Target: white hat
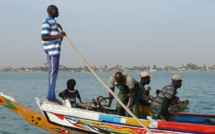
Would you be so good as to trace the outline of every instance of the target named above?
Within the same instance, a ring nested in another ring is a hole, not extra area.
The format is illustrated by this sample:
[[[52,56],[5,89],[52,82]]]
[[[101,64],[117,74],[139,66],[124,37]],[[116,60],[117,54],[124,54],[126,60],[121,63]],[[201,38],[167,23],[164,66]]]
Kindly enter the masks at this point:
[[[173,80],[177,80],[175,81],[182,80],[182,77],[178,75],[174,75],[170,78]]]
[[[142,77],[148,77],[146,76],[151,77],[151,75],[147,72],[143,71],[145,72],[143,72],[139,75]]]

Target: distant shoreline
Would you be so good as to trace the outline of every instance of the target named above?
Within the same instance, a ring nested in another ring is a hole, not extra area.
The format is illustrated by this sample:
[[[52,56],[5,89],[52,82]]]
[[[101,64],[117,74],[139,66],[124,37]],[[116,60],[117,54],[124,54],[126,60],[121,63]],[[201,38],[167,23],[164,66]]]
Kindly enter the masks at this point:
[[[201,70],[187,71],[172,71],[174,70],[166,71],[155,71],[141,70],[143,71],[138,70],[134,70],[130,71],[129,70],[125,71],[120,71],[123,72],[140,72],[144,71],[151,72],[151,73],[154,72],[168,72],[166,73],[171,72],[195,72],[193,73],[198,72],[215,72],[215,70],[205,71]],[[10,72],[13,73],[30,73],[35,72],[33,73],[37,72],[39,73],[40,72],[48,72],[46,71],[0,71],[0,73]],[[90,73],[90,71],[64,71],[60,70],[59,72],[69,72],[74,73],[72,72],[77,73]],[[105,72],[117,72],[117,69],[116,71],[94,71],[98,73],[99,72],[99,73],[102,72],[100,73]]]
[[[125,72],[140,72],[144,71],[153,72],[215,72],[215,65],[210,67],[206,67],[205,64],[203,67],[192,64],[190,63],[185,66],[183,64],[181,67],[167,66],[163,67],[165,68],[160,68],[155,65],[152,66],[154,67],[146,66],[135,66],[131,68],[125,67],[124,67],[121,65],[117,65],[108,69],[107,65],[102,66],[99,68],[95,66],[91,66],[91,70],[92,69],[96,72],[114,72],[118,71]],[[18,68],[6,67],[0,70],[0,72],[46,72],[48,71],[48,67],[46,63],[45,62],[43,66],[33,67],[22,67]],[[89,68],[87,66],[81,67],[75,67],[77,68],[62,66],[64,65],[60,65],[59,67],[59,71],[64,72],[90,72]]]

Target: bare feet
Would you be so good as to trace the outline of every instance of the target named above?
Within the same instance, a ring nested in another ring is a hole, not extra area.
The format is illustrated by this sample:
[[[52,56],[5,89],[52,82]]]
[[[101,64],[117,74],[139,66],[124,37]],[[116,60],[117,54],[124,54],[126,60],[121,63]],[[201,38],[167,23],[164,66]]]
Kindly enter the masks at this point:
[[[54,101],[46,100],[50,103],[54,103],[55,104],[62,105],[62,102],[56,99],[56,100]]]

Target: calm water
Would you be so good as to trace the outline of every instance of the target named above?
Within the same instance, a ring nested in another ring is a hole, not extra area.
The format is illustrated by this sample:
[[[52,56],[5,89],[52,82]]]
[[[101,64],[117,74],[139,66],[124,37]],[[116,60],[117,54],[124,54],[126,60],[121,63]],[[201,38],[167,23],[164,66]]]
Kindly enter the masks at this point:
[[[24,106],[39,113],[41,113],[36,103],[35,98],[36,97],[43,99],[47,96],[47,73],[0,73],[0,91],[8,95],[14,97],[15,101]],[[215,100],[215,73],[201,72],[197,72],[193,73],[189,72],[181,72],[176,74],[182,75],[183,80],[182,87],[178,91],[181,99],[189,99],[190,101],[188,108],[183,112],[191,113],[214,114],[215,108],[214,104]],[[89,102],[93,98],[95,98],[100,95],[108,96],[108,92],[98,80],[90,73],[77,73],[59,72],[56,90],[57,95],[61,91],[66,88],[66,84],[67,80],[73,78],[77,80],[76,89],[78,89],[81,95],[83,102]],[[26,133],[39,134],[48,134],[48,132],[36,127],[30,125],[21,118],[17,116],[4,107],[0,105],[0,134],[22,134]],[[153,72],[151,81],[150,85],[152,89],[150,93],[154,96],[156,89],[160,89],[164,86],[171,83],[170,77],[177,73],[169,73],[157,72]],[[109,72],[107,73],[98,73],[102,80],[108,85],[110,76],[114,73]],[[139,73],[130,72],[128,73],[139,81]]]

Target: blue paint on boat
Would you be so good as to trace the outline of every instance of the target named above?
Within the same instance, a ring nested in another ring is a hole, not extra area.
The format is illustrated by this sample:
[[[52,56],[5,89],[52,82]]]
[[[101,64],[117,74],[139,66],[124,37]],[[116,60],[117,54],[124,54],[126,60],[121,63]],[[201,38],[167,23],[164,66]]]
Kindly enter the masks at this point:
[[[121,123],[121,119],[122,118],[113,116],[102,114],[100,114],[99,117],[99,121],[104,122],[115,123],[120,124]]]
[[[188,122],[192,123],[190,122],[195,123],[205,123],[205,118],[203,117],[194,117],[180,116],[174,116],[174,119],[179,122]]]
[[[173,117],[176,121],[181,122],[195,123],[202,124],[215,124],[215,119],[213,118],[198,117],[194,117],[182,116],[175,116]]]

